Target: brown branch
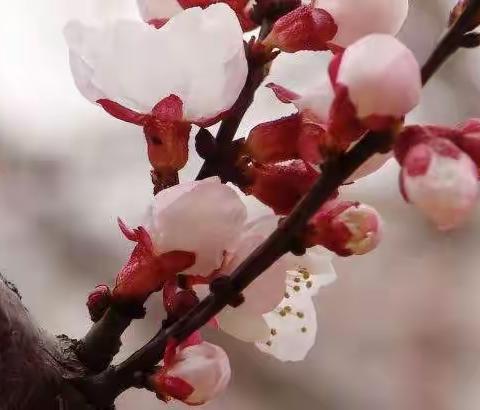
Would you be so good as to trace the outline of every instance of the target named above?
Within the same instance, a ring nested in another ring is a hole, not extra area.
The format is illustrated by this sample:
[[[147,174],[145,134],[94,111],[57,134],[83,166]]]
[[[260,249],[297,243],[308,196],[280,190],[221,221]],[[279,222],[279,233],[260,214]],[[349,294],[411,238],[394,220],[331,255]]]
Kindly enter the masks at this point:
[[[246,46],[247,59],[249,64],[249,70],[245,85],[240,94],[237,100],[230,110],[228,118],[223,120],[216,137],[216,147],[214,156],[205,161],[196,179],[199,180],[207,178],[211,176],[222,174],[222,169],[232,167],[228,161],[231,144],[236,134],[240,124],[246,112],[253,102],[255,93],[258,88],[268,74],[268,62],[262,61],[258,61],[255,57],[255,53],[252,49],[253,42]],[[271,29],[272,22],[266,19],[260,30],[259,39],[260,41],[267,36]]]
[[[73,351],[71,342],[67,337],[55,338],[38,328],[21,302],[18,292],[0,274],[0,409],[9,410],[57,410],[62,408],[74,410],[93,410],[85,401],[84,396],[64,381],[72,378],[81,376],[85,373],[85,369],[78,361]]]
[[[422,68],[422,81],[425,85],[437,70],[446,62],[448,58],[460,48],[464,46],[464,40],[466,33],[470,32],[475,25],[475,21],[473,21],[479,13],[480,7],[480,0],[469,0],[466,8],[457,20],[445,34],[425,63]]]
[[[375,153],[390,151],[393,140],[393,134],[369,132],[353,149],[327,163],[321,175],[311,190],[284,221],[232,274],[229,279],[220,286],[213,287],[211,294],[187,314],[167,329],[162,329],[143,347],[118,366],[112,367],[97,375],[77,380],[77,386],[96,406],[109,406],[119,394],[130,387],[139,385],[142,373],[148,370],[161,361],[168,341],[173,339],[179,341],[183,340],[196,330],[202,327],[232,301],[250,284],[280,257],[291,249],[295,237],[303,229],[310,218],[355,171]],[[471,25],[471,19],[480,9],[480,0],[472,0],[464,13],[450,29],[436,48],[422,70],[422,78],[424,85],[451,54],[461,46],[465,35]],[[239,125],[240,117],[236,117],[230,121],[226,120],[222,126],[217,139],[230,144]]]

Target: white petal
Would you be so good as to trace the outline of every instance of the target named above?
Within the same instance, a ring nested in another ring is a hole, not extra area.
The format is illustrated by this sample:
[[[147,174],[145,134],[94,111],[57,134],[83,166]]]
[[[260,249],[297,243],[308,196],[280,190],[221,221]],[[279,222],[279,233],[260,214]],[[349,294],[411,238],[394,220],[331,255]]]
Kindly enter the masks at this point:
[[[315,6],[329,12],[333,17],[338,27],[338,31],[332,42],[337,45],[342,47],[346,47],[362,37],[372,33],[382,33],[396,35],[401,28],[407,16],[409,7],[408,0],[361,0],[361,4],[358,0],[316,0]],[[310,3],[310,0],[303,1]]]
[[[326,123],[328,120],[330,108],[334,98],[334,92],[329,79],[325,75],[320,85],[311,88],[298,99],[293,101],[293,104],[297,107],[300,112],[308,111],[314,115],[320,122]]]
[[[244,51],[242,31],[234,12],[226,4],[216,4],[204,10],[197,8],[188,9],[177,15],[159,30],[140,22],[128,21],[119,21],[101,28],[88,27],[78,22],[70,22],[65,29],[65,35],[71,52],[79,56],[92,70],[90,82],[108,98],[129,108],[143,112],[149,112],[158,101],[173,93],[181,98],[184,104],[185,118],[192,121],[213,117],[230,108],[238,96],[245,82],[247,74],[247,65]]]
[[[171,369],[168,370],[168,376],[177,377],[187,382],[194,388],[194,392],[184,401],[189,404],[202,404],[214,398],[224,390],[230,380],[231,374],[231,370],[228,357],[224,350],[218,346],[205,342],[200,344],[188,347],[181,351],[176,358],[176,362]]]
[[[183,9],[180,5],[177,0],[137,0],[138,7],[141,15],[144,21],[148,22],[152,20],[157,19],[169,18],[183,11]]]
[[[269,354],[282,361],[300,361],[304,359],[314,344],[317,330],[317,321],[315,308],[309,293],[303,293],[296,296],[284,299],[281,305],[274,311],[263,315],[271,329],[271,338],[266,342],[261,342],[255,344],[261,351]]]
[[[267,341],[270,335],[270,328],[262,314],[253,314],[229,307],[227,307],[216,317],[219,323],[219,327],[225,332],[238,339],[247,342]]]
[[[291,265],[288,265],[288,259],[285,255],[272,265],[243,292],[245,298],[245,302],[235,310],[248,314],[260,314],[268,312],[275,308],[279,304],[283,297],[285,292],[287,271]],[[243,233],[229,250],[229,256],[227,262],[222,270],[222,274],[231,274],[253,251],[258,246],[273,232],[278,223],[278,217],[271,215],[259,219],[249,224]]]
[[[358,41],[346,49],[338,73],[337,82],[344,85],[348,88],[350,99],[356,107],[358,118],[365,118],[371,115],[402,117],[417,105],[420,99],[421,87],[420,68],[412,52],[392,36],[380,34],[372,34]]]
[[[183,273],[205,276],[210,274],[214,270],[219,268],[222,262],[225,249],[239,234],[246,218],[246,209],[239,197],[231,188],[221,183],[218,178],[214,177],[203,181],[196,181],[176,186],[160,192],[155,198],[146,227],[150,234],[157,253],[179,250],[194,252],[196,256],[196,263]]]

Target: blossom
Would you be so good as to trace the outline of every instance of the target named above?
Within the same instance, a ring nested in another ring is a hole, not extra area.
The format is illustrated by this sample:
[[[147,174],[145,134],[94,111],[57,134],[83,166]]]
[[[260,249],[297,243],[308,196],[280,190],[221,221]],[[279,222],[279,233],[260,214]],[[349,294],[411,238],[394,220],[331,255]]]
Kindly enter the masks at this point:
[[[167,400],[171,397],[190,405],[201,405],[213,399],[223,392],[230,380],[231,370],[228,357],[224,350],[218,346],[205,342],[183,348],[170,359],[165,359],[163,367],[148,378],[149,384],[161,399]]]
[[[337,201],[335,200],[328,203],[312,217],[307,228],[306,241],[309,246],[316,245],[321,245],[341,256],[362,255],[368,253],[377,247],[382,237],[382,219],[375,209],[367,205],[349,201]]]
[[[241,29],[233,11],[226,4],[217,4],[205,9],[195,8],[184,11],[171,19],[159,30],[140,22],[130,21],[118,21],[103,27],[91,27],[76,21],[70,22],[65,29],[65,34],[70,51],[70,65],[75,82],[80,92],[89,100],[99,104],[114,117],[143,127],[149,150],[149,157],[153,167],[161,172],[172,172],[184,167],[188,154],[188,139],[192,123],[204,126],[213,124],[234,104],[245,83],[248,70]]]
[[[298,361],[304,358],[314,343],[317,323],[315,311],[311,298],[317,293],[319,288],[333,282],[336,276],[331,263],[331,258],[328,252],[317,247],[308,250],[306,255],[299,257],[288,252],[271,266],[254,282],[244,292],[245,302],[237,308],[227,307],[217,316],[219,327],[224,331],[246,342],[255,342],[259,349],[274,356],[283,361]],[[270,213],[255,220],[246,225],[243,233],[228,249],[225,263],[219,274],[230,275],[256,247],[261,244],[276,227],[279,219]]]
[[[475,205],[478,194],[478,171],[476,166],[469,156],[447,139],[438,138],[430,141],[414,145],[407,153],[402,163],[401,182],[402,192],[406,200],[413,204],[427,216],[441,230],[450,230],[464,223]]]
[[[161,191],[154,199],[146,220],[145,227],[151,238],[153,248],[156,254],[180,250],[195,254],[195,263],[183,272],[188,275],[207,276],[220,267],[222,263],[226,247],[241,231],[247,215],[245,207],[237,193],[230,187],[221,183],[219,177],[212,177],[201,181],[195,181],[183,183],[174,187]]]
[[[278,48],[283,51],[292,53],[303,50],[310,50],[315,51],[328,49],[328,42],[333,39],[337,31],[337,27],[331,15],[324,10],[313,7],[312,5],[298,7],[289,13],[281,17],[275,22],[269,35],[263,40],[263,44],[269,47]]]
[[[408,0],[362,0],[360,8],[358,0],[314,0],[315,7],[324,10],[330,14],[338,28],[336,35],[331,42],[334,45],[341,48],[345,48],[359,39],[372,33],[380,33],[396,35],[402,26],[407,16],[409,7]],[[303,3],[310,4],[312,0],[303,0]]]
[[[206,8],[217,3],[225,3],[234,10],[244,31],[248,31],[254,29],[256,25],[250,17],[250,0],[137,0],[140,13],[145,22],[158,26],[162,26],[171,18],[185,9],[196,7]]]
[[[367,128],[377,131],[381,131],[390,128],[403,119],[404,116],[418,104],[422,86],[419,66],[412,52],[392,36],[381,34],[373,34],[359,40],[347,48],[343,54],[336,57],[330,65],[330,73],[333,86],[335,90],[335,99],[331,107],[329,127],[329,132],[346,143],[354,141],[360,137]]]

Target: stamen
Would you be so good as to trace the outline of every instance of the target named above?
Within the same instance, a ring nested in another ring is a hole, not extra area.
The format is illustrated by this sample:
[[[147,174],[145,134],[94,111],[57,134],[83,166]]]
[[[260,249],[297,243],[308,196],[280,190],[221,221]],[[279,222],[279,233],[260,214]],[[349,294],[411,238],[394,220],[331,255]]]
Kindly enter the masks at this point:
[[[277,335],[277,330],[273,328],[271,330],[271,335],[273,336]]]
[[[307,332],[307,328],[306,327],[302,327],[301,330],[302,333],[306,333]]]
[[[267,341],[266,344],[267,346],[271,347],[272,346],[272,342],[271,341]]]
[[[297,312],[297,317],[301,319],[303,319],[305,316],[303,312]]]

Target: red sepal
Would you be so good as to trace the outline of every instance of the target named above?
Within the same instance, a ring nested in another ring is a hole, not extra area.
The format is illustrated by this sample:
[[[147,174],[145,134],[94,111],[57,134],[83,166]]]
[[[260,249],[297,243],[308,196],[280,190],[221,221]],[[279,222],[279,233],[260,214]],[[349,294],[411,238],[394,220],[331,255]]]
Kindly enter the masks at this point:
[[[302,197],[309,191],[319,175],[318,171],[307,163],[301,160],[294,160],[272,164],[262,164],[254,163],[246,171],[252,182],[248,187],[244,188],[245,193],[252,195],[271,208],[278,215],[288,215]]]
[[[123,106],[122,105],[108,99],[100,99],[96,102],[107,112],[114,117],[123,121],[135,124],[136,125],[143,125],[148,117],[148,115],[139,113]]]

